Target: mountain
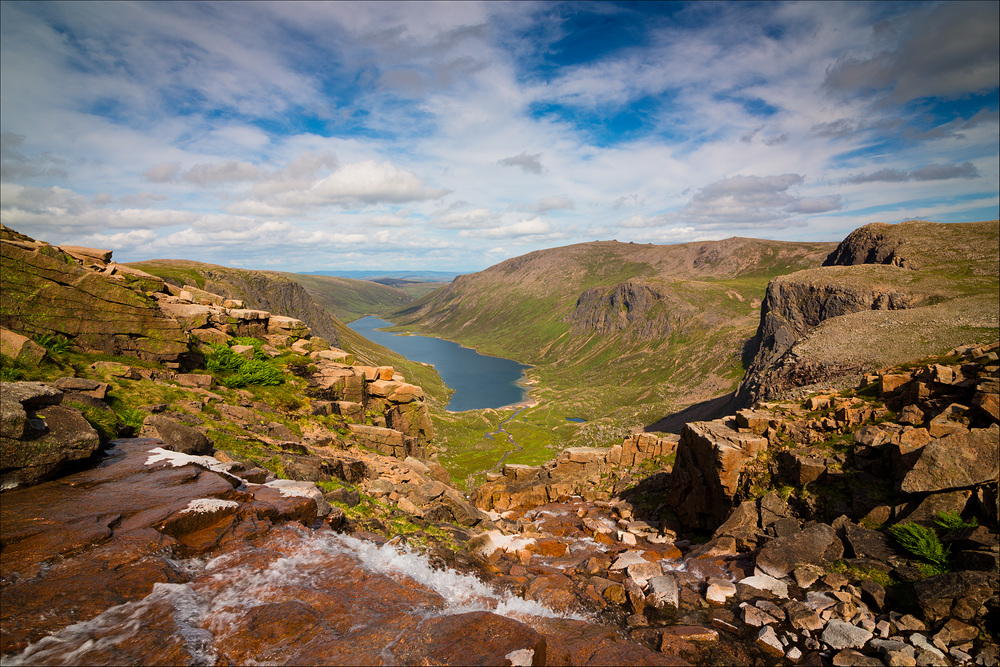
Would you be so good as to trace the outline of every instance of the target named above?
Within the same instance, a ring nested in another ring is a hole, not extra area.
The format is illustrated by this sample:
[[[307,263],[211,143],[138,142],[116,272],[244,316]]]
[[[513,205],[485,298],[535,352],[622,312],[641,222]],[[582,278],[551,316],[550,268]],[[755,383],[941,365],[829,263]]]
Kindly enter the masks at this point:
[[[754,335],[767,282],[775,276],[820,266],[837,245],[832,243],[799,243],[733,238],[724,240],[663,246],[606,242],[596,242],[538,251],[503,262],[481,272],[457,277],[451,284],[388,315],[398,326],[458,341],[488,354],[509,357],[534,366],[528,373],[542,406],[536,409],[537,420],[526,419],[538,438],[568,438],[575,444],[604,444],[626,432],[696,402],[733,392],[743,375],[742,348]],[[589,420],[569,433],[557,427],[571,415]]]

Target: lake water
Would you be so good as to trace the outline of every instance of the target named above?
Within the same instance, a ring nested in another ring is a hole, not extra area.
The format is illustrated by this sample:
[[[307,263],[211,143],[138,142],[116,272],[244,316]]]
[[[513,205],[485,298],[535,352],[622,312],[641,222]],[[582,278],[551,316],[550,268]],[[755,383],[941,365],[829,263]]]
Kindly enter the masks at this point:
[[[509,359],[486,356],[447,340],[419,335],[402,335],[378,330],[378,328],[392,326],[391,322],[369,316],[358,319],[347,326],[368,339],[392,350],[411,360],[433,365],[447,386],[455,391],[447,407],[448,411],[461,411],[473,409],[498,408],[522,401],[525,397],[525,389],[517,384],[523,377],[524,370],[531,367]]]

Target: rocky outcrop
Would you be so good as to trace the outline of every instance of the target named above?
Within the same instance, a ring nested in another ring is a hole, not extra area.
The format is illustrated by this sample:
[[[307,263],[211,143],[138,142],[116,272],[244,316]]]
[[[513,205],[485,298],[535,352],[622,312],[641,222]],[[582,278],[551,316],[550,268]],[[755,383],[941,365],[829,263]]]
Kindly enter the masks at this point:
[[[872,223],[858,228],[849,234],[828,257],[824,262],[824,266],[847,266],[863,264],[883,264],[913,269],[917,268],[914,260],[905,256],[905,237],[901,234],[895,233],[896,226],[884,223]]]
[[[688,317],[694,310],[691,305],[649,284],[632,281],[628,281],[611,287],[593,287],[580,294],[572,311],[563,320],[570,325],[572,334],[595,333],[605,335],[624,333],[626,342],[656,340],[669,337],[681,315]]]
[[[309,392],[318,402],[317,407],[330,414],[337,414],[356,421],[371,420],[369,424],[351,424],[354,434],[381,453],[399,457],[414,456],[423,457],[425,448],[433,439],[433,426],[422,388],[408,383],[390,367],[352,366],[324,359],[325,352],[312,353],[317,369],[308,375]]]
[[[745,466],[768,448],[768,439],[746,429],[739,429],[734,418],[687,424],[682,431],[671,478],[667,501],[674,509],[679,520],[688,527],[700,529],[714,529],[730,514],[740,482],[740,475]]]
[[[608,499],[614,491],[616,477],[632,481],[627,473],[647,461],[655,462],[673,454],[677,448],[678,437],[673,435],[658,436],[653,434],[644,433],[630,436],[621,444],[606,448],[575,447],[564,450],[553,460],[540,466],[504,464],[500,471],[487,473],[487,482],[471,491],[470,498],[479,508],[501,511],[529,507],[578,494],[588,499]]]
[[[823,268],[802,271],[775,278],[768,285],[757,332],[749,345],[754,358],[737,390],[736,404],[743,407],[778,396],[794,388],[860,374],[903,361],[909,355],[934,354],[969,340],[969,327],[982,328],[990,341],[999,315],[996,303],[1000,232],[997,221],[949,225],[918,221],[891,225],[876,223],[854,230],[827,259]],[[892,317],[888,311],[922,309],[911,315]],[[860,317],[866,312],[883,316]],[[839,319],[845,323],[841,326],[832,325]]]
[[[897,272],[904,270],[893,267],[863,266],[859,267],[807,270],[773,279],[768,285],[761,311],[761,320],[753,342],[756,348],[753,360],[737,390],[736,405],[747,407],[757,400],[766,400],[797,386],[803,386],[847,374],[862,372],[862,367],[849,364],[812,363],[793,354],[793,345],[813,329],[826,320],[855,312],[879,310],[891,311],[917,307],[941,298],[935,291],[899,284]]]
[[[323,338],[334,346],[340,346],[339,339],[332,316],[314,301],[305,288],[288,278],[271,272],[219,269],[206,269],[204,273],[207,279],[205,290],[222,295],[228,298],[241,300],[249,308],[277,313],[299,320],[316,336]]]
[[[25,334],[54,334],[65,337],[80,348],[109,354],[134,356],[144,359],[176,363],[182,361],[189,351],[187,334],[175,320],[164,314],[145,292],[133,288],[128,276],[87,268],[66,252],[3,228],[0,237],[0,287],[4,296],[0,310],[0,325]]]

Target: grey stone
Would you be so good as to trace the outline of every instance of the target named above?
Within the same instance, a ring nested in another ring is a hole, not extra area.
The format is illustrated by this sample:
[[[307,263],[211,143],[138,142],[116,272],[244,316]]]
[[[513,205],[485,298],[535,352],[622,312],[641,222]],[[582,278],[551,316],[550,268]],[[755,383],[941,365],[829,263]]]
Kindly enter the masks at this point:
[[[653,607],[657,609],[666,610],[672,609],[676,610],[679,606],[679,591],[676,579],[671,573],[651,578],[648,583],[650,590],[647,596],[647,602]]]
[[[838,619],[831,619],[821,635],[821,640],[835,650],[850,648],[862,648],[874,636],[871,632]]]

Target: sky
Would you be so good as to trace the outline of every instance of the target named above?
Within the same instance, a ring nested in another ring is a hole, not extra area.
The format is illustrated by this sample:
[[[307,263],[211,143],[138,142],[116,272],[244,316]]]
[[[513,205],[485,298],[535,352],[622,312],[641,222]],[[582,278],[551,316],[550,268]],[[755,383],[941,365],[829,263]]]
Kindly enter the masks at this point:
[[[467,2],[454,3],[0,2],[1,221],[36,240],[111,249],[119,262],[158,258],[188,259],[238,267],[291,271],[404,270],[475,271],[534,250],[597,240],[667,244],[738,236],[801,241],[839,241],[861,224],[915,219],[962,222],[1000,218],[1000,2],[765,3]]]

